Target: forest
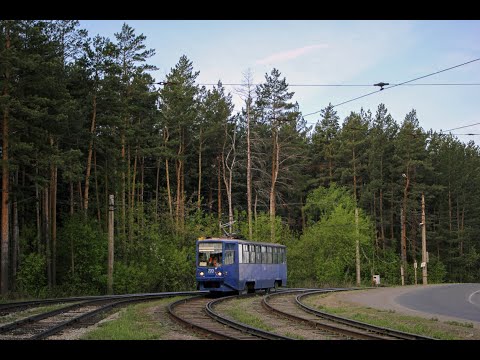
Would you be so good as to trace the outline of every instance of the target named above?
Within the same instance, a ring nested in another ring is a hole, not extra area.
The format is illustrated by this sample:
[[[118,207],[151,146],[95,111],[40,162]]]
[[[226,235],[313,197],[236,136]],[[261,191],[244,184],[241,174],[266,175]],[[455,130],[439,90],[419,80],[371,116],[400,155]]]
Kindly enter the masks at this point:
[[[401,285],[401,267],[405,272],[405,285],[414,284],[417,270],[420,285],[422,278],[422,225],[426,230],[428,283],[480,282],[480,151],[473,141],[464,144],[453,135],[423,129],[414,108],[401,119],[394,119],[382,102],[376,109],[362,109],[341,120],[331,103],[317,114],[314,127],[308,125],[284,75],[276,68],[265,74],[262,84],[254,84],[250,69],[241,74],[243,85],[227,89],[218,78],[217,86],[198,85],[199,71],[185,53],[171,68],[165,79],[154,79],[150,73],[158,68],[148,62],[158,49],[147,49],[145,36],[125,23],[113,39],[87,33],[76,20],[0,20],[0,78],[1,152],[2,160],[0,301],[7,299],[195,290],[195,241],[200,237],[223,235],[223,225],[229,223],[227,230],[256,241],[281,243],[287,246],[288,287],[359,285],[370,286],[373,274],[380,274],[382,285]],[[108,227],[110,211],[113,215],[114,258],[111,289],[108,285]],[[242,111],[234,111],[233,94],[242,97]],[[422,223],[422,196],[426,222]],[[109,195],[114,197],[114,205],[109,208]]]

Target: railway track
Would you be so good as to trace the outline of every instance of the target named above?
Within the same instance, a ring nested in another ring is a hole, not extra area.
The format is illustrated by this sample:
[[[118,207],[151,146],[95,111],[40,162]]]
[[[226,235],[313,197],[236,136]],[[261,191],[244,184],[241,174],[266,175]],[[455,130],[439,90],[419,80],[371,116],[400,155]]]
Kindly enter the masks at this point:
[[[203,297],[196,297],[180,300],[169,305],[169,313],[175,320],[186,326],[204,334],[208,339],[249,340],[286,340],[290,338],[251,327],[244,324],[227,319],[214,311],[214,305],[222,301],[237,297],[238,296],[226,297],[221,299],[213,300],[211,298]]]
[[[63,299],[49,299],[41,301],[19,302],[0,305],[0,317],[14,314],[19,319],[0,325],[0,339],[45,339],[60,333],[73,326],[88,326],[96,323],[113,309],[137,302],[141,302],[176,296],[190,296],[170,304],[167,309],[170,316],[195,332],[204,334],[206,339],[221,339],[254,340],[267,339],[284,340],[292,338],[258,329],[235,321],[223,315],[216,310],[217,306],[234,299],[258,296],[254,294],[249,295],[224,297],[219,299],[213,299],[205,292],[191,291],[147,294],[120,295],[96,297],[82,297]],[[363,339],[386,340],[400,339],[415,340],[435,340],[431,338],[375,326],[326,313],[308,306],[304,301],[308,297],[332,291],[353,290],[354,288],[330,289],[282,289],[274,293],[265,294],[261,301],[257,301],[255,307],[291,320],[293,328],[309,329],[316,335],[311,338],[332,339]],[[53,305],[61,303],[62,307],[35,315],[21,317],[21,311],[37,306]]]
[[[169,297],[187,295],[187,296],[198,295],[199,292],[170,292],[168,293],[125,295],[101,297],[96,297],[86,300],[78,302],[80,298],[76,298],[77,303],[35,315],[25,317],[20,319],[0,326],[0,339],[27,339],[32,340],[45,339],[53,335],[60,333],[68,327],[75,325],[88,326],[98,322],[102,316],[114,308],[123,306],[137,302],[149,301]],[[34,304],[27,304],[30,306],[51,304],[52,301],[43,302],[39,301]],[[16,307],[9,307],[10,311],[21,309],[24,304]]]
[[[332,339],[344,339],[383,340],[396,340],[400,339],[409,340],[433,340],[433,338],[402,332],[386,328],[371,325],[361,322],[325,313],[312,308],[301,302],[306,297],[325,293],[331,291],[348,290],[350,289],[323,289],[325,290],[303,291],[299,294],[295,291],[266,295],[262,301],[262,306],[272,312],[287,318],[295,320],[309,325],[313,328],[322,331]]]

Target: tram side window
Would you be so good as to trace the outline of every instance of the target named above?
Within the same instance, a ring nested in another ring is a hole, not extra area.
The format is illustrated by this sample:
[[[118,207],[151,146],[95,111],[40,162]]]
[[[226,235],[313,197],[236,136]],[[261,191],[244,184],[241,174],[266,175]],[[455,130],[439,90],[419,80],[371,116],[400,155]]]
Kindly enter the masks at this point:
[[[267,249],[267,262],[268,264],[272,264],[273,263],[272,258],[272,247],[268,246]]]
[[[267,263],[267,259],[266,246],[261,246],[261,261],[264,265],[265,264]]]
[[[278,264],[278,257],[277,248],[275,247],[273,247],[273,262],[274,264]]]
[[[248,245],[239,245],[243,247],[243,263],[247,263],[248,265],[249,261],[249,250]]]
[[[260,245],[256,245],[255,247],[256,253],[255,262],[258,264],[262,263],[262,258],[261,247]]]
[[[255,262],[256,264],[256,256],[255,247],[254,245],[250,245],[250,263],[254,264]]]

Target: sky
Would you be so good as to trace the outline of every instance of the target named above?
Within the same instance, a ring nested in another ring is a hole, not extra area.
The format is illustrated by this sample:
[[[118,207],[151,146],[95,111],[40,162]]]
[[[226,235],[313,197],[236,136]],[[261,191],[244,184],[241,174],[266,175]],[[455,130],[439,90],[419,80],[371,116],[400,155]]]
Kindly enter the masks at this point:
[[[158,81],[163,81],[184,54],[192,63],[194,71],[200,71],[196,84],[215,84],[220,80],[232,95],[236,111],[241,109],[242,100],[235,90],[239,87],[227,84],[242,84],[246,70],[252,71],[254,84],[265,83],[265,76],[275,68],[279,70],[294,94],[292,101],[297,102],[309,125],[315,125],[319,118],[319,112],[331,103],[340,119],[340,125],[352,111],[370,110],[374,116],[379,104],[383,103],[396,122],[400,125],[411,110],[415,109],[422,129],[454,134],[460,141],[480,143],[480,60],[480,20],[80,20],[80,28],[88,30],[89,36],[101,35],[116,41],[114,34],[120,32],[124,22],[133,28],[136,35],[145,34],[147,48],[155,49],[156,54],[147,61],[159,69],[151,74]],[[374,83],[389,83],[382,92]],[[398,86],[394,86],[429,74],[433,75]]]

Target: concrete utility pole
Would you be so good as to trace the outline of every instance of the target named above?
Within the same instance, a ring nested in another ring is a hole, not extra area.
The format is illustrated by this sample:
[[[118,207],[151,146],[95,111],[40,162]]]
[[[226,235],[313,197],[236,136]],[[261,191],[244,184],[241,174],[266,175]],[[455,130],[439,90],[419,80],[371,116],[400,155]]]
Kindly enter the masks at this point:
[[[109,195],[109,206],[108,229],[108,265],[107,284],[107,288],[108,294],[113,294],[113,275],[114,253],[114,195]]]
[[[405,235],[404,213],[404,212],[402,207],[401,212],[401,262],[400,266],[401,276],[401,283],[403,287],[405,285],[404,272],[405,255],[403,254],[405,253],[403,245],[405,241],[404,239]]]
[[[423,285],[427,285],[427,264],[428,260],[426,248],[426,227],[425,206],[425,198],[423,192],[422,194],[422,224],[421,222],[422,228],[422,263],[421,265],[422,267]]]

